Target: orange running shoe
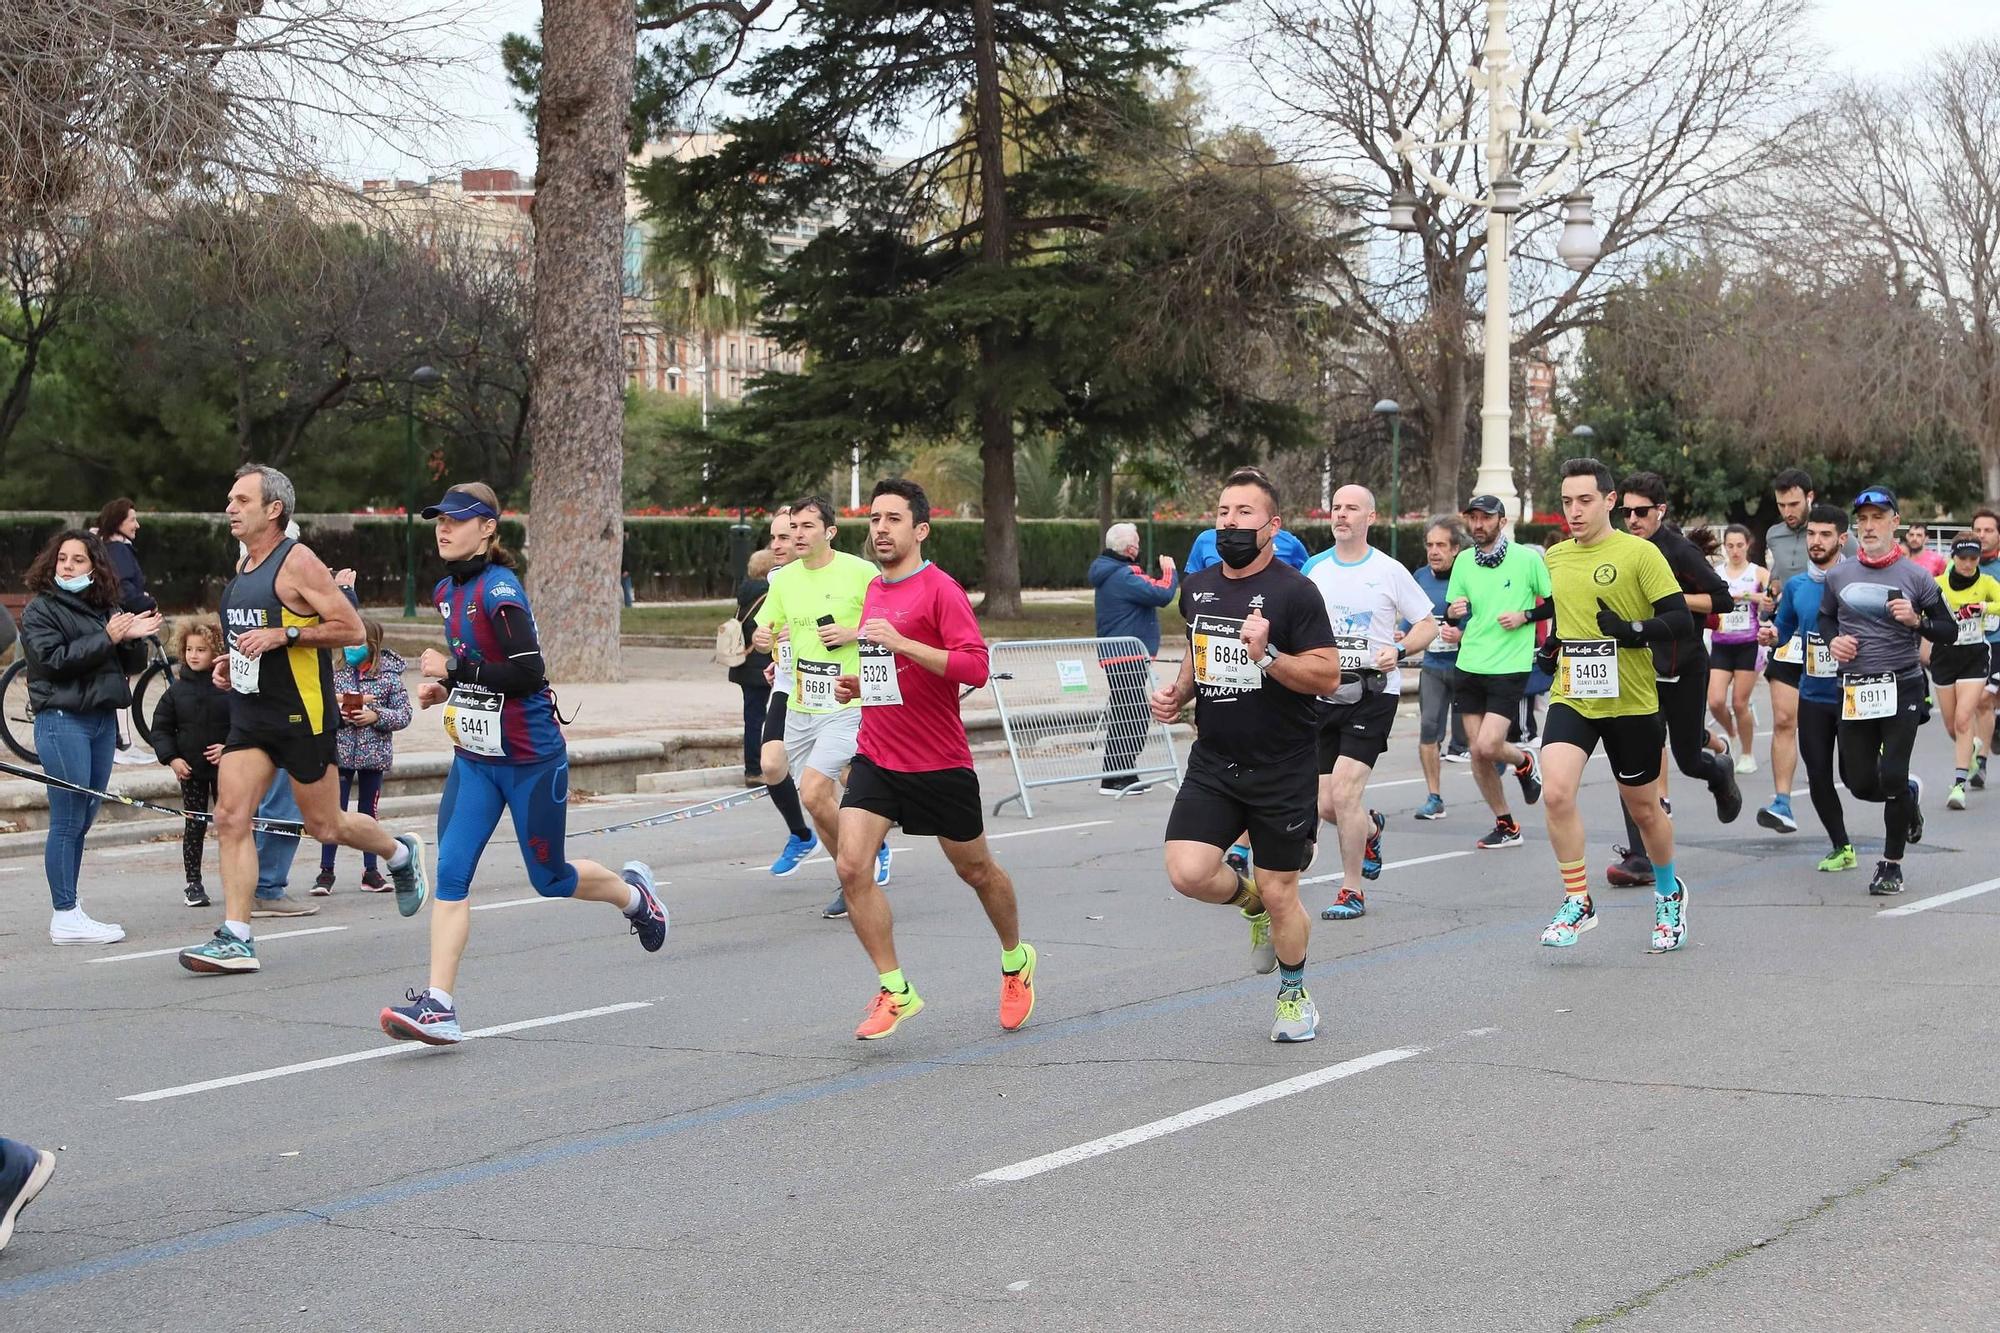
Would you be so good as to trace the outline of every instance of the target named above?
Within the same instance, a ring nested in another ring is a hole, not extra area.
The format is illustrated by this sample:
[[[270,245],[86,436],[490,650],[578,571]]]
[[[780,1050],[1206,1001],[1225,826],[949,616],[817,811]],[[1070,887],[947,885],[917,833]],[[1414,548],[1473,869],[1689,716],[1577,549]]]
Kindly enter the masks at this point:
[[[873,1040],[885,1037],[894,1032],[901,1022],[919,1012],[923,1006],[923,1002],[913,987],[908,987],[900,996],[884,988],[879,990],[862,1022],[855,1031],[856,1039]]]
[[[1003,973],[1000,1002],[1000,1026],[1007,1031],[1015,1031],[1023,1026],[1032,1013],[1035,1003],[1033,983],[1037,955],[1033,946],[1023,942],[1022,946],[1027,956],[1024,966],[1016,973]]]

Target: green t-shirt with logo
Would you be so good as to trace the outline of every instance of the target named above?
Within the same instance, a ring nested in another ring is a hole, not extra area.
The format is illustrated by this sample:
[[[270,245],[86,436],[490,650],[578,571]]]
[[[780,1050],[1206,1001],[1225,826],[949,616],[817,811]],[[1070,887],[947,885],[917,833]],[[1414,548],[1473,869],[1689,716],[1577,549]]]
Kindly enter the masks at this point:
[[[1536,645],[1535,623],[1529,621],[1510,631],[1501,626],[1497,618],[1502,612],[1531,612],[1539,599],[1550,595],[1551,585],[1547,568],[1539,552],[1510,540],[1498,566],[1489,569],[1479,564],[1475,549],[1463,550],[1454,561],[1446,595],[1447,605],[1463,597],[1469,602],[1456,669],[1484,676],[1530,672]]]
[[[880,572],[870,561],[836,550],[828,564],[817,570],[809,568],[802,557],[773,572],[767,597],[754,622],[760,626],[788,625],[792,650],[793,690],[788,708],[805,713],[827,713],[860,706],[857,699],[843,706],[835,702],[831,683],[838,675],[859,675],[859,651],[854,641],[830,650],[819,641],[819,619],[830,616],[835,624],[852,629],[859,627],[866,591]]]

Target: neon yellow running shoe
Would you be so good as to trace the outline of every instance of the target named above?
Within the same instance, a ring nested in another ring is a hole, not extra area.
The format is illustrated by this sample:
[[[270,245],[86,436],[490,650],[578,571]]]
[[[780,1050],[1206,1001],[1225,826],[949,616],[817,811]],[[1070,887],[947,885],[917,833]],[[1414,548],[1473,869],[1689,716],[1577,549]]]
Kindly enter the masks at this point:
[[[1858,864],[1856,853],[1851,843],[1836,849],[1818,863],[1817,869],[1821,872],[1838,872],[1856,869]]]

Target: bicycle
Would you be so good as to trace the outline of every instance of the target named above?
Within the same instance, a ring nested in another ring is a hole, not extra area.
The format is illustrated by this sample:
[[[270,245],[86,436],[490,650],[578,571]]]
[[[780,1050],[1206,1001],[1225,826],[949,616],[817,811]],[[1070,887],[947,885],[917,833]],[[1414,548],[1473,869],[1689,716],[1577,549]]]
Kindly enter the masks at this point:
[[[34,746],[33,711],[30,702],[24,649],[16,649],[16,659],[0,676],[0,741],[27,763],[40,762]],[[132,717],[137,741],[150,751],[153,713],[157,704],[155,692],[171,684],[173,664],[158,636],[146,638],[147,665],[134,680]],[[135,742],[120,730],[118,749],[130,750]]]

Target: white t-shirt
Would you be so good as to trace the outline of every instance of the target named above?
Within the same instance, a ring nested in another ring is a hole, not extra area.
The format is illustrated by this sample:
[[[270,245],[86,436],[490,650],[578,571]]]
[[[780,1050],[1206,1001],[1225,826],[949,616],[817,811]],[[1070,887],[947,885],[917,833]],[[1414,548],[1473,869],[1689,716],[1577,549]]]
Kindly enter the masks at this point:
[[[1374,670],[1378,649],[1396,647],[1395,631],[1403,620],[1413,624],[1433,616],[1432,601],[1401,562],[1372,547],[1365,558],[1353,564],[1343,564],[1331,547],[1308,560],[1303,571],[1322,594],[1336,639],[1364,636],[1368,640],[1367,667]],[[1401,673],[1392,669],[1386,676],[1385,693],[1400,695]],[[1351,682],[1332,698],[1343,703],[1359,697],[1360,685]]]

